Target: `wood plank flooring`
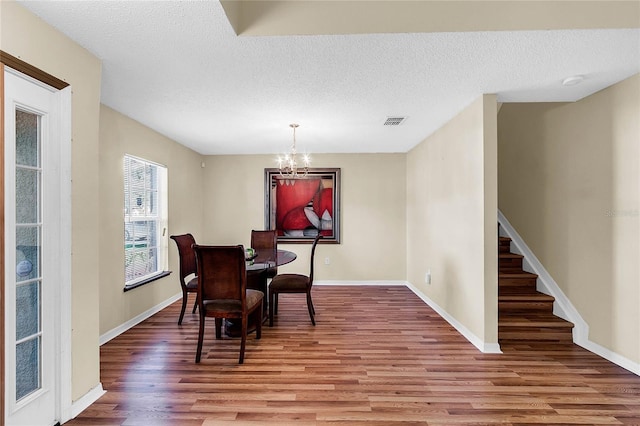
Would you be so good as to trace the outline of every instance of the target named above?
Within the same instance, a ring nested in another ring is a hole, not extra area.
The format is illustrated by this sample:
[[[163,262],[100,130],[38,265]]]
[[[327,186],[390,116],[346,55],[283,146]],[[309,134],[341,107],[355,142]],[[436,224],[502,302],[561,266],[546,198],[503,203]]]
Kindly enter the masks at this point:
[[[244,365],[237,365],[239,339],[214,340],[213,320],[207,326],[201,364],[195,364],[198,318],[187,310],[182,326],[178,326],[179,301],[101,347],[101,380],[107,393],[67,425],[280,425],[356,425],[617,424],[640,424],[640,377],[571,343],[511,343],[502,346],[503,354],[482,354],[406,287],[316,286],[313,290],[317,327],[311,326],[303,295],[280,295],[279,314],[272,329],[265,325],[261,341],[249,335]]]

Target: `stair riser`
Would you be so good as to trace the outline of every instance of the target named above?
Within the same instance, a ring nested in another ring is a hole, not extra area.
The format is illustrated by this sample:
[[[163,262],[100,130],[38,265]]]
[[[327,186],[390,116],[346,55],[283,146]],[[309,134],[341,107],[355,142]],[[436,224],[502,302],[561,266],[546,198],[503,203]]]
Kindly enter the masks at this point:
[[[510,238],[506,237],[499,237],[498,239],[498,243],[499,247],[506,247],[509,249],[510,249],[511,243],[512,240]]]
[[[522,271],[523,263],[521,258],[499,258],[499,272]]]
[[[553,303],[545,302],[499,302],[499,312],[512,313],[519,312],[542,313],[553,313]]]
[[[573,342],[572,333],[538,333],[534,331],[526,331],[515,333],[507,333],[499,331],[500,338],[498,342],[503,344],[509,341],[515,341],[522,342],[526,341],[547,342]]]
[[[510,287],[531,287],[536,288],[536,278],[499,278],[499,286]]]
[[[498,289],[498,296],[522,296],[531,295],[533,296],[537,294],[535,286],[526,287],[520,286],[500,286]]]
[[[511,340],[512,341],[557,341],[568,342],[573,340],[572,332],[572,328],[566,328],[560,329],[540,327],[499,327],[499,341]]]

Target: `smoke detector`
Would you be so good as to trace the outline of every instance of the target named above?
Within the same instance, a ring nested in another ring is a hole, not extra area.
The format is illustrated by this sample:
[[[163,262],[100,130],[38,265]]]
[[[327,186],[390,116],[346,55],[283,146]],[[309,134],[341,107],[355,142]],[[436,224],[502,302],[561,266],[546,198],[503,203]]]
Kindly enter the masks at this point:
[[[579,84],[584,80],[584,76],[582,75],[575,75],[566,78],[562,81],[562,85],[565,86],[573,86]]]

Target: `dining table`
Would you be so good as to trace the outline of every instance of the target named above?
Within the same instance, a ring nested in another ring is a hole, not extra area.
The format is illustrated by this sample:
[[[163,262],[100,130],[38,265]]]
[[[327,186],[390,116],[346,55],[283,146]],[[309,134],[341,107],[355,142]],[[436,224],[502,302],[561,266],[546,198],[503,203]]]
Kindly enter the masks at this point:
[[[265,322],[268,317],[268,291],[267,286],[268,282],[267,271],[274,266],[281,266],[293,262],[297,257],[296,253],[286,250],[276,249],[275,260],[273,253],[265,252],[257,252],[252,260],[248,260],[246,264],[247,280],[247,288],[258,290],[264,293],[262,321]],[[241,333],[241,324],[240,320],[234,319],[227,319],[225,322],[225,334],[230,337],[240,337]],[[248,333],[255,331],[256,325],[250,321],[247,329]]]

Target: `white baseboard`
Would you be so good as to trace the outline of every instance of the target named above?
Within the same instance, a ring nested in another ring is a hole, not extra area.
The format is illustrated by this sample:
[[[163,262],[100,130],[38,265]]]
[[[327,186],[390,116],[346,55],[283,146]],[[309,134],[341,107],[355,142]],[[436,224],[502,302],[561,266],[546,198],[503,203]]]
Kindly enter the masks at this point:
[[[92,404],[97,401],[100,397],[106,393],[106,391],[104,391],[101,382],[92,389],[80,398],[72,403],[71,410],[71,417],[72,419],[78,416],[78,415]]]
[[[407,282],[404,284],[437,313],[480,351],[484,353],[502,353],[502,352],[498,343],[487,343],[474,334],[463,325],[450,315],[436,303],[411,284]]]
[[[318,281],[314,280],[313,285],[332,286],[346,285],[347,286],[406,286],[408,282],[404,281],[386,281],[382,280],[372,281],[350,281],[330,280]]]
[[[132,319],[109,331],[100,336],[99,341],[99,345],[101,346],[129,329],[155,314],[159,312],[163,309],[182,298],[182,292],[177,294],[133,318]]]
[[[575,341],[574,343],[603,358],[639,376],[640,376],[640,363],[634,362],[623,356],[587,339],[583,341]]]

